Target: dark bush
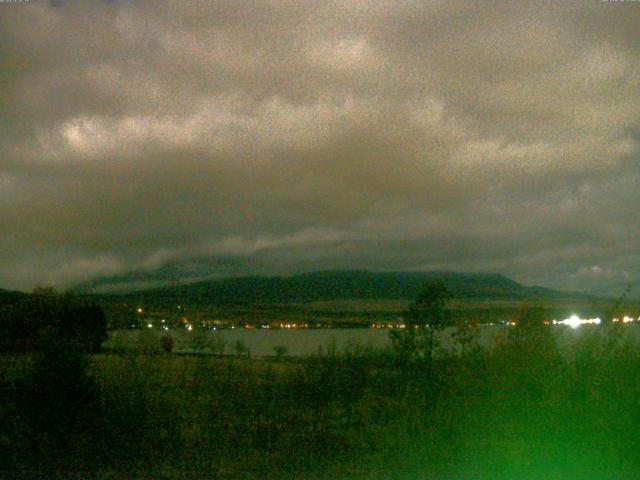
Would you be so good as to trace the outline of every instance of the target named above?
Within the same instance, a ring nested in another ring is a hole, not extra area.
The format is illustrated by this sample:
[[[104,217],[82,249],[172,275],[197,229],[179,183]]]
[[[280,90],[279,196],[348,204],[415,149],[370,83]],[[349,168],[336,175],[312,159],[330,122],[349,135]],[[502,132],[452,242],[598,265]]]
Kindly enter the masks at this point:
[[[105,315],[99,306],[82,298],[71,295],[56,295],[48,291],[47,293],[35,293],[3,310],[0,325],[0,349],[4,351],[14,351],[31,352],[39,350],[54,338],[72,342],[83,351],[91,353],[99,351],[102,343],[107,338],[106,331],[107,324]]]
[[[170,353],[173,349],[174,345],[174,341],[172,337],[168,335],[165,335],[161,337],[161,344],[162,348],[165,352]]]

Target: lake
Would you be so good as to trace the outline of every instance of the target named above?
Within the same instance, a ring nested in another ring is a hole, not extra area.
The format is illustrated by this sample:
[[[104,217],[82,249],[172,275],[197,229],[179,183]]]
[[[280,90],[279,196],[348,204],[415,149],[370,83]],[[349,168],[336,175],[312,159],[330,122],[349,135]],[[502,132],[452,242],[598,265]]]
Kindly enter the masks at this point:
[[[285,347],[288,355],[301,356],[334,350],[338,352],[354,346],[383,348],[389,345],[389,330],[364,328],[352,329],[249,329],[238,328],[200,334],[207,340],[222,339],[226,342],[225,354],[235,354],[234,344],[240,340],[254,355],[273,355],[276,347]],[[152,351],[160,346],[159,336],[170,335],[174,340],[174,351],[180,353],[190,353],[198,349],[197,333],[174,329],[166,331],[143,329],[141,330],[118,330],[109,332],[109,338],[104,344],[105,348],[140,350]],[[576,340],[587,334],[604,335],[604,329],[594,326],[583,326],[574,329],[568,326],[559,325],[551,327],[561,351],[569,352]],[[491,348],[502,335],[506,334],[511,327],[486,325],[478,327],[478,333],[474,341],[484,348]],[[437,340],[440,353],[444,351],[460,351],[460,345],[455,339],[456,328],[448,328],[438,333]],[[623,326],[622,340],[635,344],[640,346],[640,327],[635,323]],[[200,346],[203,352],[210,352],[209,348]],[[207,345],[201,339],[201,345]]]

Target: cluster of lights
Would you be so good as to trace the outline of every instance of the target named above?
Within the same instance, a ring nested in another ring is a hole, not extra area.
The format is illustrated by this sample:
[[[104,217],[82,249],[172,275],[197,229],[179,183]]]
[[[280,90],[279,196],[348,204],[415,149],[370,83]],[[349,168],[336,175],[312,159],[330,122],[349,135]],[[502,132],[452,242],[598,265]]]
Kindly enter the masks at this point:
[[[624,323],[628,323],[636,321],[632,317],[626,316],[625,315],[622,319],[616,318],[615,317],[612,321],[617,323],[619,322]],[[636,320],[640,322],[640,317]]]
[[[602,322],[600,318],[595,318],[581,319],[578,315],[573,315],[566,319],[559,321],[553,319],[553,325],[566,325],[570,327],[575,329],[582,325],[593,324],[598,325]]]
[[[575,329],[582,325],[597,325],[601,324],[601,318],[588,318],[582,319],[577,315],[573,315],[563,320],[555,320],[543,322],[547,325],[551,324],[556,325],[565,325]],[[402,323],[392,324],[394,323],[374,323],[369,326],[374,329],[395,328],[405,329],[405,325]],[[280,323],[279,327],[285,329],[310,328],[307,323],[302,324],[292,323]],[[640,322],[640,316],[636,319],[626,315],[621,318],[613,318],[611,322],[622,323]],[[189,324],[187,318],[183,316],[182,320],[189,332],[193,331],[193,326]],[[515,326],[517,322],[511,321],[507,321],[504,325],[511,326]],[[264,324],[259,327],[265,329],[273,328],[269,324]],[[138,307],[136,310],[138,314],[142,314],[144,311],[142,307]],[[244,326],[247,329],[253,329],[252,325],[248,324]],[[153,324],[148,322],[147,327],[153,329]],[[165,325],[161,327],[166,331],[170,329]],[[165,324],[166,320],[162,318],[161,323]],[[177,307],[180,311],[183,307],[179,305]],[[494,322],[487,324],[490,326],[494,326]],[[320,323],[314,326],[320,327]],[[232,324],[231,329],[236,328]],[[218,330],[214,326],[212,330]]]
[[[588,324],[599,325],[603,321],[599,318],[593,318],[581,319],[578,315],[573,315],[566,319],[560,321],[554,320],[551,322],[555,325],[566,325],[570,327],[575,329],[582,325],[590,325]],[[640,317],[637,319],[627,316],[621,318],[613,318],[611,322],[619,323],[623,323],[640,322]]]
[[[397,324],[388,323],[386,324],[382,323],[378,324],[375,323],[371,325],[371,328],[383,329],[386,328],[405,328],[405,325],[401,323]]]
[[[152,323],[148,323],[146,327],[150,329],[153,328],[153,324]],[[168,331],[169,329],[169,327],[165,325],[163,327],[162,325],[162,329],[165,331]]]

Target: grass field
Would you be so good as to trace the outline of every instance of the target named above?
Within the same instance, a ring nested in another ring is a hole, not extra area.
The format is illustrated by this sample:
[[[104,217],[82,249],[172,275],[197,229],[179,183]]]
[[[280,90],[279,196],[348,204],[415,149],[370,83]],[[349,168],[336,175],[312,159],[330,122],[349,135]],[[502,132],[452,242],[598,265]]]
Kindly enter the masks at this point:
[[[340,354],[300,358],[254,359],[164,354],[96,355],[88,358],[55,348],[36,356],[2,356],[2,378],[0,456],[3,475],[8,478],[207,478],[246,479],[293,478],[372,479],[635,479],[640,468],[640,351],[612,330],[606,335],[583,335],[571,360],[560,356],[552,338],[545,331],[508,336],[494,351],[468,350],[467,356],[442,358],[430,367],[423,360],[399,365],[390,352],[356,349]]]

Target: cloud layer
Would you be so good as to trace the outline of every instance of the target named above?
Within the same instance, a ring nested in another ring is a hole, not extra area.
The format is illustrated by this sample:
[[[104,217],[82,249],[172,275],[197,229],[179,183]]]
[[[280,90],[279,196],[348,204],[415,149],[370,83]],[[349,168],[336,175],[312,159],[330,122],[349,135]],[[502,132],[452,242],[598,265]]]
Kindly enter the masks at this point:
[[[35,2],[0,5],[0,288],[30,288],[39,284],[69,285],[79,281],[196,258],[222,258],[242,272],[288,272],[329,268],[489,270],[501,272],[524,282],[564,288],[614,291],[640,279],[640,164],[640,4],[629,2],[545,2],[375,1],[229,1],[208,2]]]

